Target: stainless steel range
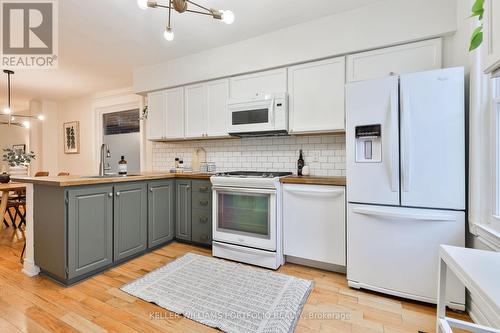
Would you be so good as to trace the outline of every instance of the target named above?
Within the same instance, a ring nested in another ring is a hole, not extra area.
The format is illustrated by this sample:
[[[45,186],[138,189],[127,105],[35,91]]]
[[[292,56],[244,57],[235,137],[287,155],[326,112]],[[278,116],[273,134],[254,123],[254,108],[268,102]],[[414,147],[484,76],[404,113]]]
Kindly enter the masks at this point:
[[[274,269],[278,268],[284,263],[282,244],[282,202],[280,178],[292,174],[284,172],[262,172],[243,171],[237,172],[220,173],[210,178],[213,185],[213,255],[219,257]]]

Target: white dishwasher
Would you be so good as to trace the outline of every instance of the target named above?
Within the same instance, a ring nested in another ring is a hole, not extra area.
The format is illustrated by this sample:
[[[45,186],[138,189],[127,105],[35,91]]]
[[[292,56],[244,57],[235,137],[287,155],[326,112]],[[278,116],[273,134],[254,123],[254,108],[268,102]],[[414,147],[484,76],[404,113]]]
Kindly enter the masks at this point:
[[[341,266],[346,266],[346,217],[345,186],[283,184],[283,229],[284,253],[288,261],[298,262],[293,259],[303,259],[319,263]]]

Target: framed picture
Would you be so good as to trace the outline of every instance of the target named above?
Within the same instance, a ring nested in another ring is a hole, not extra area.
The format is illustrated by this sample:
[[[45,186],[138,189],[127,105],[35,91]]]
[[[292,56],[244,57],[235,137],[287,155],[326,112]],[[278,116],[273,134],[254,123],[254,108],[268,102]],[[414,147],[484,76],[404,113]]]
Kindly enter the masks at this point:
[[[80,139],[79,124],[78,120],[73,122],[64,123],[63,127],[64,143],[64,154],[78,154],[80,151]]]
[[[12,150],[17,151],[19,150],[23,152],[24,154],[26,151],[26,146],[27,145],[23,144],[12,145]]]

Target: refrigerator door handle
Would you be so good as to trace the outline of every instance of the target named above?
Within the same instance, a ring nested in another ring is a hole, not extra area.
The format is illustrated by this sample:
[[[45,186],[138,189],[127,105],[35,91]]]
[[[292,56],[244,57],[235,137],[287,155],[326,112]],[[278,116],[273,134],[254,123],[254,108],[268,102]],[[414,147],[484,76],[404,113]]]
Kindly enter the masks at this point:
[[[392,89],[390,97],[390,105],[389,116],[390,118],[388,122],[389,128],[387,129],[388,135],[389,149],[390,151],[389,156],[390,160],[388,164],[389,168],[390,184],[392,192],[398,192],[398,175],[396,171],[398,168],[398,143],[397,136],[395,139],[392,134],[395,128],[397,129],[398,103],[397,89]]]
[[[402,160],[401,162],[402,166],[401,170],[402,186],[402,190],[405,192],[409,192],[411,187],[411,168],[410,145],[411,129],[410,125],[411,119],[411,110],[410,95],[408,91],[402,88],[402,95],[401,99],[402,103],[401,115],[402,121],[402,143],[401,148]]]
[[[384,217],[389,218],[405,219],[409,220],[432,221],[456,221],[456,217],[451,214],[440,213],[428,214],[421,214],[413,212],[408,212],[396,211],[392,209],[390,210],[380,207],[376,207],[370,208],[366,207],[362,208],[358,207],[353,209],[354,213],[370,216]]]

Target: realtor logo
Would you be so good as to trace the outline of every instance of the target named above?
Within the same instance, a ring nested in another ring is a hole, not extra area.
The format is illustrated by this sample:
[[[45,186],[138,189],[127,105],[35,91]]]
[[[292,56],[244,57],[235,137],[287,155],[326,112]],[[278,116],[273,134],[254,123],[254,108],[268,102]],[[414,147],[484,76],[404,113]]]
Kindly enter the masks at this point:
[[[57,0],[0,0],[2,27],[1,37],[2,43],[1,56],[2,68],[56,68],[57,64],[58,38],[57,33],[58,31]]]

